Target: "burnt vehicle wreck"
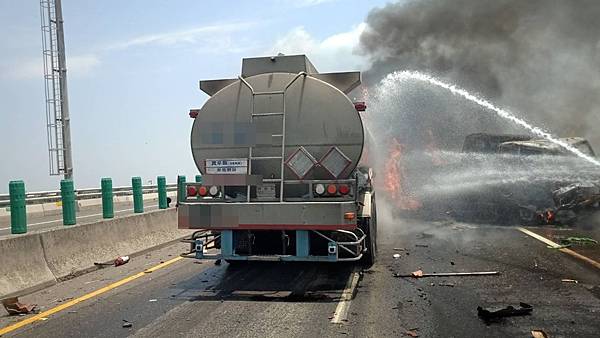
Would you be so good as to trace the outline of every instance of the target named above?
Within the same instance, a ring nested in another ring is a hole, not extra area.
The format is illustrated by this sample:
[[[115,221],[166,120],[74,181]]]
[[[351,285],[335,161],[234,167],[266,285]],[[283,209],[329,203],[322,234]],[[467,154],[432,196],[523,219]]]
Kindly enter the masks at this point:
[[[483,173],[491,167],[496,175],[474,189],[454,195],[446,201],[449,215],[458,220],[503,224],[546,225],[552,224],[563,225],[574,225],[577,220],[600,211],[600,173],[594,170],[582,173],[570,164],[576,161],[571,153],[544,139],[538,139],[525,135],[500,135],[479,133],[468,135],[465,140],[462,151],[465,156],[462,167],[472,166]],[[561,138],[561,140],[590,156],[595,157],[595,153],[587,140],[581,137]]]

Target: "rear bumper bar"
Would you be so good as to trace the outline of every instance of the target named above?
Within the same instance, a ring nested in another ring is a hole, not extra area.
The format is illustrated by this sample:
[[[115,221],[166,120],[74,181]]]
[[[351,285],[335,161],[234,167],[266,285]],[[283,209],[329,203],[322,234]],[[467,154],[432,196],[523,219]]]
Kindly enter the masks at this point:
[[[229,203],[183,202],[178,209],[178,228],[183,229],[234,230],[354,230],[357,225],[357,203],[353,201],[335,202],[283,202]],[[352,212],[355,216],[351,219],[344,217]]]
[[[316,255],[311,254],[311,242],[309,239],[309,231],[303,230],[296,231],[296,250],[295,254],[250,255],[246,254],[236,254],[236,247],[232,230],[226,230],[220,231],[217,235],[210,231],[199,231],[181,241],[190,244],[190,251],[180,255],[185,258],[206,259],[224,259],[230,261],[297,261],[330,262],[357,261],[361,259],[366,249],[365,244],[366,235],[358,228],[355,233],[343,230],[334,231],[339,234],[344,234],[351,240],[347,241],[337,241],[330,237],[318,231],[312,231],[316,234],[326,240],[325,244],[327,248],[326,254]],[[219,240],[221,249],[215,249],[214,244],[215,240]],[[213,249],[218,252],[212,251],[210,254],[208,249]]]

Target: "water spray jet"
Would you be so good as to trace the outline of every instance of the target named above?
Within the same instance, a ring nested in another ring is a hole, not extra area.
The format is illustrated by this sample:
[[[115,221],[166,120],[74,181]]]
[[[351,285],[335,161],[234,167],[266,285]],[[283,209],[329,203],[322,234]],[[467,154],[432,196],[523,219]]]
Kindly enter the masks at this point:
[[[514,123],[526,129],[532,133],[545,139],[561,147],[579,157],[597,166],[600,166],[600,161],[584,153],[540,128],[533,126],[510,111],[497,107],[490,102],[475,95],[455,85],[449,84],[426,74],[414,71],[397,71],[387,75],[381,82],[380,89],[392,86],[398,82],[413,80],[424,82],[450,91],[454,95],[459,96],[480,106],[492,111],[498,116]],[[386,90],[380,90],[382,93]]]

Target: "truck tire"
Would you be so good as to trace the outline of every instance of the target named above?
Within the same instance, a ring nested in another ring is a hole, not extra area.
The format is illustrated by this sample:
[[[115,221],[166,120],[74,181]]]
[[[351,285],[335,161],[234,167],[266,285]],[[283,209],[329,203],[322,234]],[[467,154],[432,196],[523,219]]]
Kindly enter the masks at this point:
[[[375,198],[373,195],[372,202],[372,212],[370,218],[363,218],[361,221],[361,229],[365,232],[366,236],[365,243],[366,251],[363,255],[362,259],[362,263],[367,267],[371,267],[375,262],[377,254],[377,218],[376,211]]]

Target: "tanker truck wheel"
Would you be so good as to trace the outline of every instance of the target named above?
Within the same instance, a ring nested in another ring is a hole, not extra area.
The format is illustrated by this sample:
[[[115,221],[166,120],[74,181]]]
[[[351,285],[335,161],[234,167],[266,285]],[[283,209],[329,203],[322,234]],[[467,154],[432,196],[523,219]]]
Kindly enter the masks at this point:
[[[372,211],[371,218],[363,218],[360,225],[361,229],[365,232],[366,236],[365,242],[365,246],[367,250],[363,255],[362,259],[362,263],[367,267],[371,267],[374,263],[376,259],[377,253],[377,217],[376,212],[375,197],[373,197],[372,202]]]

